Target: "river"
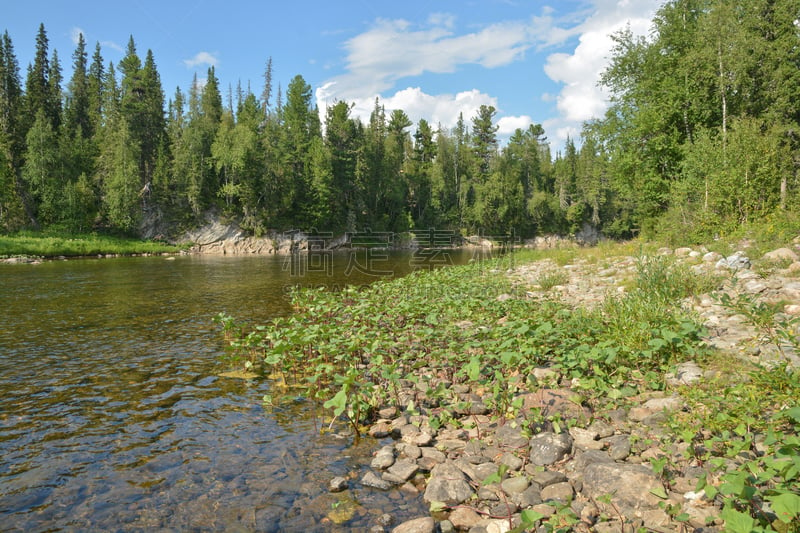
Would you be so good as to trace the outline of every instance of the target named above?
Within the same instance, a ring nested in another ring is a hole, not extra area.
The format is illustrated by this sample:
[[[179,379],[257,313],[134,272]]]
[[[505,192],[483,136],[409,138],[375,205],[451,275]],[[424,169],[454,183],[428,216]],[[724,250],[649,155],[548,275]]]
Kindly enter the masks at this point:
[[[49,261],[36,265],[0,265],[0,307],[4,321],[0,333],[0,530],[7,531],[187,531],[337,531],[370,529],[387,512],[397,521],[427,514],[420,497],[399,491],[382,492],[360,486],[358,482],[379,442],[364,438],[359,445],[334,434],[320,434],[308,405],[301,398],[289,405],[265,406],[260,400],[269,390],[269,381],[223,378],[223,343],[213,316],[221,311],[254,324],[289,311],[286,289],[295,284],[336,287],[404,275],[420,264],[418,255],[374,250],[356,255],[343,252],[282,257],[270,256],[224,257],[195,255]],[[472,259],[472,252],[460,251],[429,257],[434,265],[462,263]],[[352,477],[351,490],[336,494],[327,492],[328,480],[338,475]]]

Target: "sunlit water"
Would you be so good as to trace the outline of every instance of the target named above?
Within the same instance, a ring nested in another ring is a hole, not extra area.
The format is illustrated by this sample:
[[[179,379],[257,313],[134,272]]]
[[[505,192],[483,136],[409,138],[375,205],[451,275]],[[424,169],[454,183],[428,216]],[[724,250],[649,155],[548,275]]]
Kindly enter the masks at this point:
[[[214,257],[198,256],[97,259],[46,262],[38,265],[0,265],[0,308],[3,318],[0,330],[0,531],[100,530],[105,531],[156,530],[324,531],[369,529],[383,512],[393,514],[397,520],[426,514],[420,498],[397,491],[383,492],[363,487],[357,482],[378,443],[367,438],[355,447],[350,439],[320,434],[308,404],[299,399],[291,405],[266,407],[260,401],[271,385],[267,380],[246,381],[221,377],[223,344],[212,317],[221,311],[253,323],[288,312],[287,286],[363,284],[377,280],[376,272],[403,276],[417,260],[408,254],[377,252],[356,261],[347,252],[292,264],[280,257]],[[355,477],[347,493],[328,494],[327,483],[336,474]],[[339,527],[328,519],[333,508],[354,503],[354,517]],[[469,252],[449,254],[445,262],[461,263],[471,258]]]

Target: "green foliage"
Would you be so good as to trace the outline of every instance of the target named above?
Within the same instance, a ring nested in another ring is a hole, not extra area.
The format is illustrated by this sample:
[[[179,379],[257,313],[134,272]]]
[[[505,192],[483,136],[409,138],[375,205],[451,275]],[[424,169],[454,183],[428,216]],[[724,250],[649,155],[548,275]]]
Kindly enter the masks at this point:
[[[773,304],[757,300],[754,296],[744,293],[738,293],[734,299],[727,293],[722,293],[717,297],[720,304],[736,313],[743,315],[750,324],[754,326],[764,338],[775,346],[784,358],[788,358],[787,350],[796,351],[800,346],[800,341],[797,328],[800,323],[800,317],[785,317],[781,312],[781,303]]]
[[[657,237],[676,244],[732,235],[764,220],[791,214],[797,194],[799,70],[794,9],[791,2],[759,0],[734,9],[727,1],[704,2],[668,1],[657,12],[649,38],[638,38],[628,28],[615,35],[611,61],[601,80],[613,98],[604,118],[584,125],[580,144],[571,138],[553,159],[544,129],[538,123],[514,132],[502,147],[493,106],[481,106],[473,117],[460,116],[454,127],[435,130],[423,119],[415,129],[403,109],[387,114],[378,99],[368,123],[353,115],[350,102],[338,102],[327,109],[323,131],[310,84],[297,74],[273,103],[271,61],[261,96],[239,86],[224,104],[216,72],[211,66],[202,85],[195,76],[185,96],[179,88],[165,112],[164,94],[152,51],[140,58],[132,37],[119,67],[119,84],[112,64],[105,68],[98,44],[90,64],[82,35],[74,51],[72,75],[64,88],[60,63],[42,25],[36,36],[36,50],[23,90],[10,38],[5,34],[0,49],[0,150],[0,225],[5,228],[48,226],[88,231],[100,226],[132,233],[140,231],[140,221],[156,210],[170,219],[196,225],[211,210],[259,235],[270,229],[410,231],[434,227],[489,235],[510,234],[526,237],[544,233],[575,234],[590,226],[612,238]]]
[[[316,401],[335,417],[345,419],[357,433],[377,408],[394,404],[401,408],[398,393],[407,379],[421,382],[417,389],[426,391],[422,405],[454,405],[455,398],[447,383],[466,383],[485,391],[485,401],[498,419],[513,419],[521,415],[521,394],[530,388],[534,369],[548,365],[568,379],[575,379],[591,396],[621,398],[636,391],[664,387],[657,377],[676,362],[700,356],[702,328],[679,310],[675,289],[638,290],[637,302],[647,302],[647,314],[637,315],[636,336],[628,333],[627,316],[640,303],[589,311],[569,309],[554,301],[541,302],[524,297],[496,298],[500,294],[516,294],[498,260],[414,274],[404,278],[334,293],[316,289],[298,288],[290,293],[295,313],[242,333],[229,341],[240,363],[248,361],[292,390]],[[525,413],[526,424],[544,424],[556,427],[566,422],[555,419],[537,419],[535,412]],[[453,422],[453,415],[446,409],[431,415],[433,425]],[[259,362],[251,355],[261,350],[265,356]]]
[[[179,251],[179,247],[156,242],[122,238],[99,234],[89,234],[85,233],[75,234],[54,231],[40,232],[21,231],[17,233],[6,235],[0,235],[0,256],[33,256],[37,257],[80,256],[88,256],[102,254],[116,254],[123,255],[153,253],[173,253]]]

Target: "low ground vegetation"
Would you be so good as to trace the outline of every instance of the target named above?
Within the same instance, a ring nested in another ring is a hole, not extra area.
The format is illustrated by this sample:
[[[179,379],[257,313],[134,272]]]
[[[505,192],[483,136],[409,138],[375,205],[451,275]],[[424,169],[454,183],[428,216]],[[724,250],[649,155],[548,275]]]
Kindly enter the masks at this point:
[[[181,247],[161,242],[97,234],[83,234],[75,235],[67,233],[53,232],[20,232],[7,235],[0,234],[0,258],[17,257],[41,257],[50,258],[62,256],[67,257],[103,255],[123,255],[165,253],[172,253],[180,251]]]
[[[544,432],[562,433],[606,419],[651,397],[677,396],[683,408],[669,413],[651,433],[632,434],[631,440],[663,450],[645,459],[664,486],[653,493],[663,499],[661,508],[670,519],[666,531],[692,531],[707,526],[709,531],[797,531],[800,526],[800,436],[800,411],[796,404],[800,382],[788,356],[796,349],[796,323],[779,305],[768,306],[751,297],[731,297],[735,275],[703,264],[697,253],[678,259],[652,247],[635,243],[582,250],[527,251],[461,267],[419,272],[401,279],[335,292],[298,288],[290,294],[296,313],[256,327],[244,327],[225,314],[217,317],[231,344],[225,356],[231,365],[264,374],[275,381],[274,393],[264,400],[272,405],[300,394],[314,402],[324,429],[344,420],[358,439],[390,407],[413,418],[430,433],[466,427],[478,441],[484,436],[473,406],[479,403],[489,428],[511,424],[529,438]],[[753,365],[752,357],[714,347],[711,333],[691,303],[708,294],[755,330],[754,342],[776,345],[778,357],[768,366]],[[620,512],[582,518],[567,502],[548,515],[530,508],[508,516],[509,524],[520,530],[562,531],[614,524],[618,531],[635,531],[648,525]],[[526,406],[526,394],[560,387],[567,390],[584,416],[569,417]],[[596,272],[589,282],[612,281],[601,299],[569,294],[570,268],[577,266]],[[675,496],[675,480],[692,470],[696,484],[691,488],[711,511],[700,515],[684,511],[687,501]],[[705,378],[690,385],[670,378],[681,364],[702,366]],[[780,267],[764,261],[765,274]],[[431,505],[434,512],[449,508]]]

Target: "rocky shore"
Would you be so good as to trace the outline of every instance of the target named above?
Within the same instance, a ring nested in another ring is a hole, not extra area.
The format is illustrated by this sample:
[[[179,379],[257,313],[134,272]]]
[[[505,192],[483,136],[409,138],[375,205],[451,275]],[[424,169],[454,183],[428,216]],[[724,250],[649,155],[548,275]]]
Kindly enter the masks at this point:
[[[368,472],[359,479],[332,478],[329,491],[348,491],[352,485],[418,494],[431,509],[430,515],[393,525],[391,513],[381,516],[371,532],[424,533],[463,531],[474,533],[503,533],[519,527],[532,531],[549,531],[541,522],[560,523],[566,530],[603,532],[667,531],[725,532],[718,501],[697,488],[700,478],[715,479],[709,466],[690,459],[684,443],[670,438],[664,423],[670,413],[688,409],[677,389],[713,379],[720,370],[704,369],[697,362],[679,364],[674,374],[667,376],[667,390],[628,398],[623,407],[608,409],[587,407],[572,383],[552,368],[540,368],[534,375],[541,388],[521,395],[522,412],[542,412],[542,422],[531,428],[524,418],[501,420],[491,416],[484,391],[471,389],[468,385],[450,384],[461,400],[455,405],[437,406],[426,404],[425,386],[407,382],[400,398],[415,401],[415,412],[402,412],[393,407],[383,409],[368,433],[382,444],[375,454]],[[699,248],[660,249],[658,254],[674,256],[697,272],[720,276],[721,293],[747,295],[758,301],[780,303],[787,317],[800,314],[800,265],[796,243],[756,259],[761,271],[754,270],[746,250],[727,257]],[[558,297],[573,306],[596,306],[608,293],[624,292],[636,270],[636,258],[622,256],[599,264],[582,261],[560,266],[549,260],[517,266],[507,273],[528,298]],[[710,294],[697,294],[682,303],[703,320],[710,333],[705,342],[729,357],[767,366],[785,356],[797,367],[799,359],[790,351],[778,351],[740,316],[723,307]],[[449,409],[457,423],[436,429],[429,424],[430,409]],[[543,292],[538,281],[558,272],[560,283]],[[671,476],[653,466],[670,463]],[[728,459],[734,465],[743,458]],[[675,508],[683,515],[678,522]]]

